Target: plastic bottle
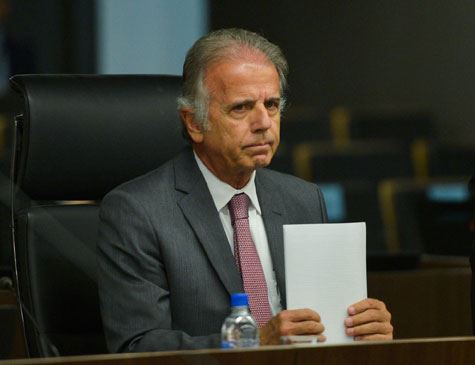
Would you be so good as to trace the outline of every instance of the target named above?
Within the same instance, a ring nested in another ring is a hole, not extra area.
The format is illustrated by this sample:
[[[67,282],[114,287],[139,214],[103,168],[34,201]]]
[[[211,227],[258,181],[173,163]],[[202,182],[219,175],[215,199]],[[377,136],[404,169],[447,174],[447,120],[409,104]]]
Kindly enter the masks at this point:
[[[248,303],[248,296],[244,293],[236,293],[231,295],[231,313],[225,320],[222,326],[221,333],[221,348],[240,348],[259,347],[259,332],[258,327],[249,310]]]

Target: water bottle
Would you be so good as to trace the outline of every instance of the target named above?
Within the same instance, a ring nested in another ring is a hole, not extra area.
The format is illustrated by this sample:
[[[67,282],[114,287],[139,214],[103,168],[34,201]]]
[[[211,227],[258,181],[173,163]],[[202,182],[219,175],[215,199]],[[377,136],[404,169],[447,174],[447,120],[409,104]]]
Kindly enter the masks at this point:
[[[244,293],[231,294],[231,313],[225,320],[222,326],[221,333],[221,348],[240,348],[259,347],[259,333],[257,325],[250,313],[248,305],[248,296]]]

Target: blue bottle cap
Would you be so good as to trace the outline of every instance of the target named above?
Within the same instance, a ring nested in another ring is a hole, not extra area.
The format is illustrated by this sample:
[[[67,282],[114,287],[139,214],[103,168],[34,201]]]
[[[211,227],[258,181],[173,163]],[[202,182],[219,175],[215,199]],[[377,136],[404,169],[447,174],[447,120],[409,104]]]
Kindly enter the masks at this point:
[[[248,295],[245,293],[235,293],[231,294],[231,305],[232,307],[243,306],[248,306]]]

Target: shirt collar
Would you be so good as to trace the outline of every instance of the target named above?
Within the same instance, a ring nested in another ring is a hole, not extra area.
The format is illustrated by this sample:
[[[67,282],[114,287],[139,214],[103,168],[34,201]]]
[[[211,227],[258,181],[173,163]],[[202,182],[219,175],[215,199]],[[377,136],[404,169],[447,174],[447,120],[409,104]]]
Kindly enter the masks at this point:
[[[237,189],[222,181],[213,174],[205,165],[198,156],[195,151],[193,151],[195,159],[202,174],[205,179],[213,200],[216,207],[217,211],[221,211],[228,203],[233,196],[240,193],[245,193],[250,199],[252,205],[260,216],[261,212],[257,196],[255,184],[255,177],[256,173],[254,170],[249,181],[243,188]]]

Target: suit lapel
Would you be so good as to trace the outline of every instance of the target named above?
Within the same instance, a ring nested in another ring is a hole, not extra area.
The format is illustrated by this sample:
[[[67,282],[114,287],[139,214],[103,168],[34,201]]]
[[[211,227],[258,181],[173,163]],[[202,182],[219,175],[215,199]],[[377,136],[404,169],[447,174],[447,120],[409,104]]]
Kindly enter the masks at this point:
[[[267,180],[260,170],[257,170],[256,181],[256,188],[266,232],[274,269],[281,299],[282,308],[286,308],[285,266],[284,258],[283,229],[285,209],[284,205],[279,195],[274,192],[271,182]]]
[[[220,279],[229,293],[242,292],[243,290],[241,277],[235,264],[234,258],[231,250],[219,216],[206,183],[197,165],[191,150],[189,150],[180,155],[175,161],[175,183],[176,189],[185,193],[184,197],[178,203],[182,211],[196,235],[200,243],[203,247],[211,263]]]

